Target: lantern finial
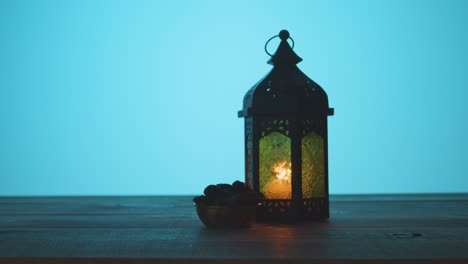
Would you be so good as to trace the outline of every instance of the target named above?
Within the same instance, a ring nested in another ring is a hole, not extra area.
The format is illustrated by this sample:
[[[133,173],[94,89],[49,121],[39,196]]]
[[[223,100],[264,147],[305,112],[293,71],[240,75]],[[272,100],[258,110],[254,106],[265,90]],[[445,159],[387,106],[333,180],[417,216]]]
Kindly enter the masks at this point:
[[[288,31],[286,30],[281,30],[279,34],[279,38],[282,40],[287,40],[290,36]]]

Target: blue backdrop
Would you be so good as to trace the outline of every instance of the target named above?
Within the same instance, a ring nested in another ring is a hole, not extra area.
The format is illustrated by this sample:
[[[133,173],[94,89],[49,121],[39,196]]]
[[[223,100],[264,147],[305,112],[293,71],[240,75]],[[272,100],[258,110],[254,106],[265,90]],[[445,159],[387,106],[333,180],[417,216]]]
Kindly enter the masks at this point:
[[[295,50],[304,60],[298,66],[326,90],[336,114],[330,120],[330,193],[393,193],[468,192],[468,146],[467,104],[468,94],[468,1],[393,0],[373,1],[212,1],[97,0],[64,1],[42,0],[38,1],[2,0],[0,4],[0,195],[165,194],[199,194],[207,184],[232,181],[244,178],[243,135],[243,120],[237,118],[245,92],[270,70],[263,47],[266,40],[284,28],[289,30],[296,43]]]

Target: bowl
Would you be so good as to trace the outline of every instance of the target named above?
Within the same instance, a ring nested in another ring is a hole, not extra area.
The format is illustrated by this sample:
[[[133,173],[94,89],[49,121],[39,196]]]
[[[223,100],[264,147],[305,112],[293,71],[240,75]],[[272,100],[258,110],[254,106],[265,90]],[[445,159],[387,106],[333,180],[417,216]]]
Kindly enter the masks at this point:
[[[196,204],[196,210],[199,218],[204,225],[209,228],[228,228],[245,227],[249,227],[255,222],[256,218],[256,206],[212,206],[201,204]]]

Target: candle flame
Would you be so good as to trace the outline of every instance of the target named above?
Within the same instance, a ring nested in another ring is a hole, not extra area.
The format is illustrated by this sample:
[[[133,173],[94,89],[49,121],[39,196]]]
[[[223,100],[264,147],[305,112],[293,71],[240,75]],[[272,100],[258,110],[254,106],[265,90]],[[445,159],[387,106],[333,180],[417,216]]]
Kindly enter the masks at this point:
[[[291,179],[292,170],[291,167],[291,162],[283,161],[276,163],[273,166],[273,171],[278,179],[288,181],[288,183]]]

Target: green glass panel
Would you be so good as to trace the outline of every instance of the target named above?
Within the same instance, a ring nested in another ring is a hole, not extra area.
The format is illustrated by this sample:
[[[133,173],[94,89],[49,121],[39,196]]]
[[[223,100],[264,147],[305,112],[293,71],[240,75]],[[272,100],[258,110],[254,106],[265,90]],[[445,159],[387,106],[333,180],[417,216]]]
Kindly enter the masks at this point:
[[[302,140],[302,188],[303,198],[310,198],[325,197],[325,185],[324,178],[325,174],[324,167],[324,139],[319,135],[313,132],[311,132],[305,136]]]
[[[277,132],[273,132],[260,139],[259,144],[259,161],[260,177],[259,182],[260,191],[264,194],[267,199],[291,199],[291,139],[288,137]]]

